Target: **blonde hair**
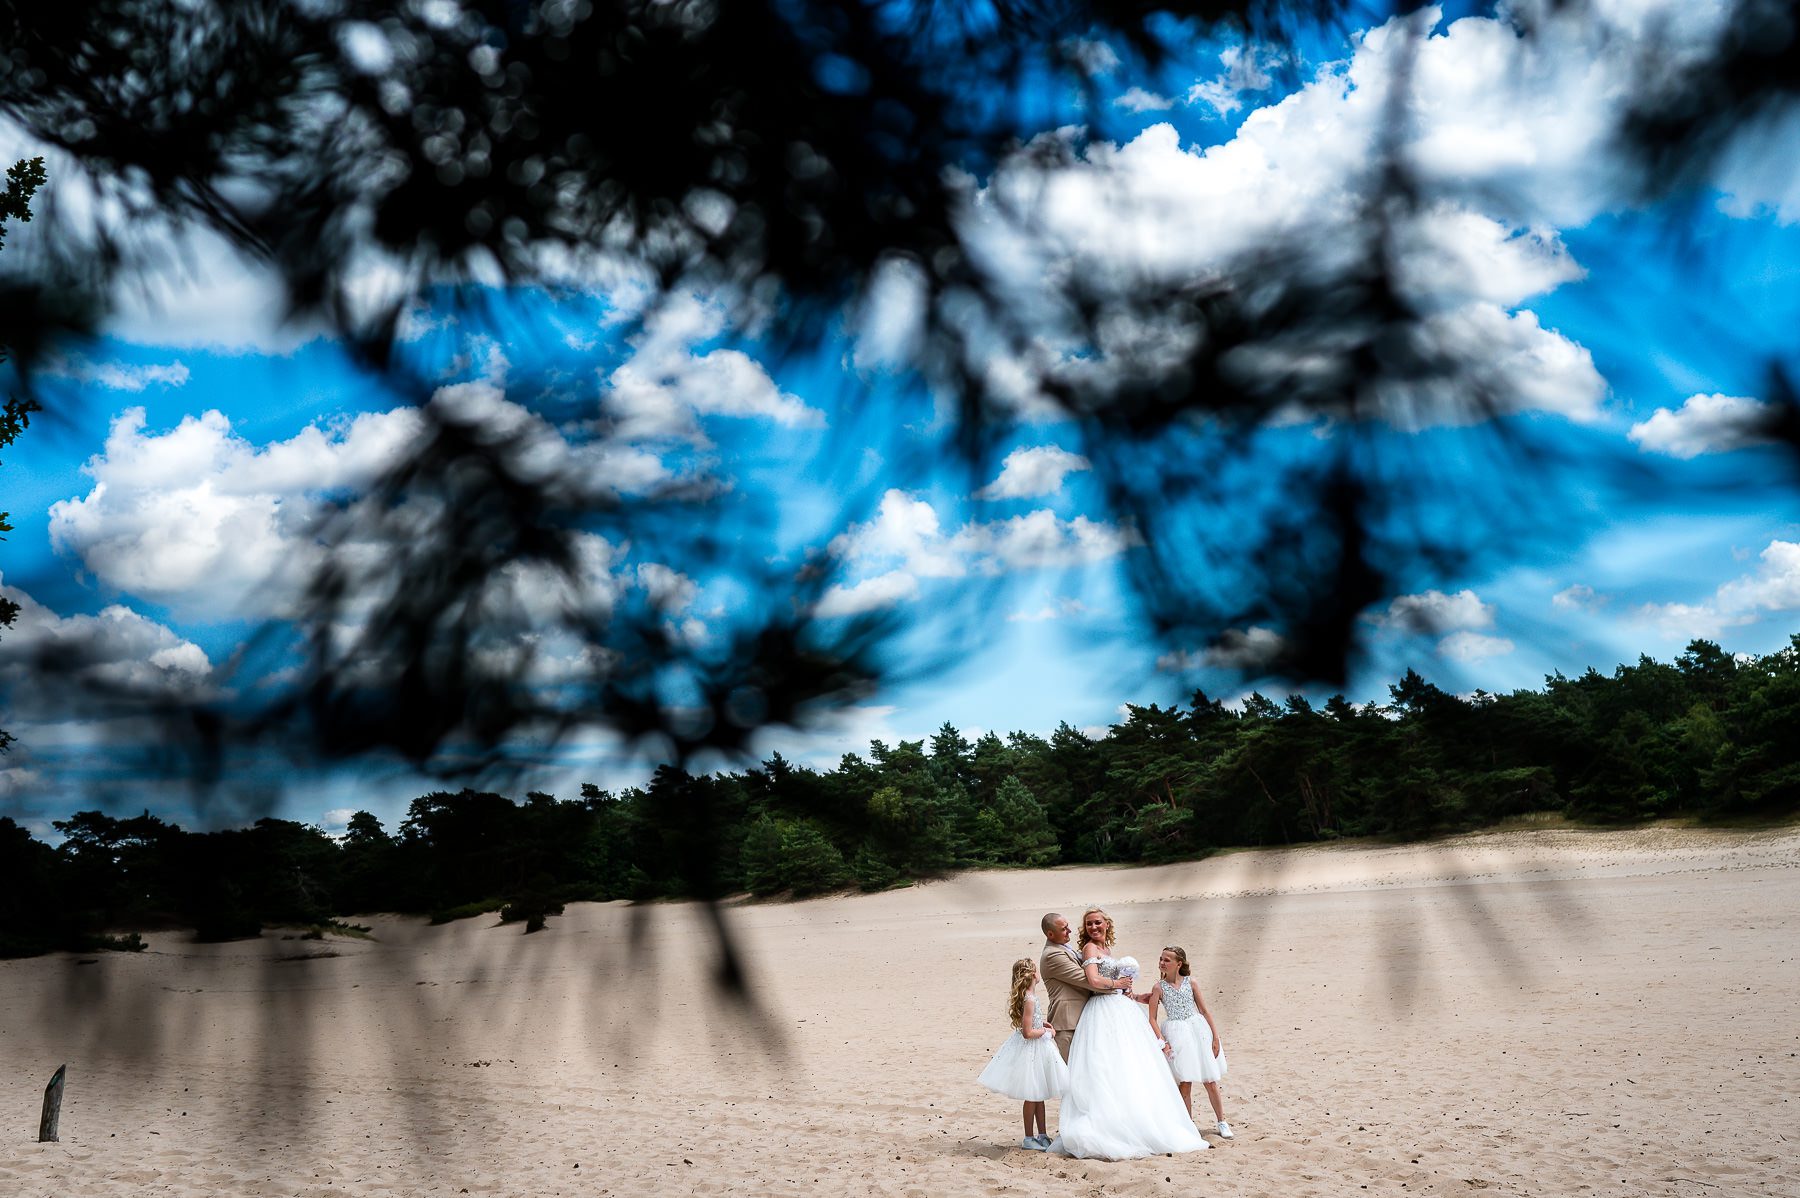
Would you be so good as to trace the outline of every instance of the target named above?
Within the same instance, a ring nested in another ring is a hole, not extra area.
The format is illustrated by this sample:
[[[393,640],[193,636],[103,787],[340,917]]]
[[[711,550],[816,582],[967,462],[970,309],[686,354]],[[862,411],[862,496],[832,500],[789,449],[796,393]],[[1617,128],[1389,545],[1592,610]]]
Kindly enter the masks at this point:
[[[1091,941],[1087,930],[1088,916],[1096,913],[1102,915],[1104,920],[1104,934],[1101,943],[1104,948],[1112,948],[1115,942],[1115,929],[1113,919],[1101,908],[1091,908],[1083,913],[1078,943],[1078,950],[1084,947]]]
[[[1012,1026],[1022,1028],[1024,1001],[1036,982],[1036,964],[1031,958],[1021,958],[1013,963],[1011,974],[1011,986],[1008,1004],[1009,1016]]]
[[[1178,960],[1179,964],[1178,975],[1184,977],[1191,976],[1191,970],[1185,950],[1178,946],[1165,946],[1162,951],[1170,954]]]

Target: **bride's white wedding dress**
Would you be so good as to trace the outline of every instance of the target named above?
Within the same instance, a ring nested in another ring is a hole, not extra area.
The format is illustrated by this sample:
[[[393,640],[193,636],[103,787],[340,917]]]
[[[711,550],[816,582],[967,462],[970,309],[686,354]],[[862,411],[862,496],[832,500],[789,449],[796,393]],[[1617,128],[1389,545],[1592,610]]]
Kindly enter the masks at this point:
[[[1081,1158],[1117,1160],[1209,1148],[1183,1105],[1175,1081],[1142,1006],[1122,993],[1096,994],[1083,1006],[1070,1048],[1068,1088],[1060,1106],[1057,1137],[1050,1150]],[[1110,979],[1119,977],[1118,962],[1112,957],[1099,958],[1099,972]]]

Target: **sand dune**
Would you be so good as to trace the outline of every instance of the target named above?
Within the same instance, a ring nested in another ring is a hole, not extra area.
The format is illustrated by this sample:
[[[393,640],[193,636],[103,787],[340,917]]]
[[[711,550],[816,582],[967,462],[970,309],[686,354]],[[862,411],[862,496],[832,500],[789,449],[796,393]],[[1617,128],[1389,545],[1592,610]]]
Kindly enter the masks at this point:
[[[514,1195],[843,1193],[860,1195],[1345,1194],[1790,1195],[1800,1170],[1800,939],[1800,832],[1651,831],[1506,833],[1407,847],[1348,845],[1234,854],[1191,865],[985,873],[889,893],[732,909],[762,1011],[719,1000],[709,930],[691,905],[581,905],[530,938],[485,918],[442,927],[374,916],[375,940],[264,940],[207,947],[159,934],[145,954],[0,962],[0,1099],[6,1111],[0,1194]],[[1122,950],[1148,959],[1166,942],[1187,946],[1225,1035],[1232,1071],[1224,1089],[1238,1140],[1210,1153],[1114,1164],[1057,1159],[1018,1150],[1017,1107],[972,1080],[1007,1032],[1003,1007],[1008,962],[1037,952],[1039,914],[1102,903],[1118,920]],[[33,1143],[41,1088],[61,1062],[70,1070],[59,1144]]]

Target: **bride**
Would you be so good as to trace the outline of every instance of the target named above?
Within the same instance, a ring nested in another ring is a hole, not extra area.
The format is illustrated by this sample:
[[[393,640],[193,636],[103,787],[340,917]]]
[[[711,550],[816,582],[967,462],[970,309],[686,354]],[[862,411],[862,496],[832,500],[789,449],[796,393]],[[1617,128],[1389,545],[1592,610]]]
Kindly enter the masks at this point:
[[[1082,1158],[1123,1159],[1209,1148],[1186,1111],[1156,1036],[1137,1003],[1123,992],[1095,994],[1082,1008],[1069,1051],[1069,1082],[1059,1116],[1059,1136],[1049,1150]],[[1114,942],[1114,923],[1104,911],[1092,908],[1083,915],[1079,944],[1086,974],[1095,985],[1121,976],[1118,961],[1109,954]]]

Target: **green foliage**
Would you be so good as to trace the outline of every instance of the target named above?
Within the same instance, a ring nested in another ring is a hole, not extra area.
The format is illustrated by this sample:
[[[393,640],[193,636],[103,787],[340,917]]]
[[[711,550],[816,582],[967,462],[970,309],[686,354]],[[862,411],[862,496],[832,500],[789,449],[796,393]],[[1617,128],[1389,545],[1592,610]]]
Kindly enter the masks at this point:
[[[0,193],[0,247],[3,249],[8,219],[23,223],[31,221],[30,203],[37,190],[46,184],[44,160],[39,157],[14,163],[6,172],[6,186]],[[8,397],[0,408],[0,449],[10,446],[28,427],[30,414],[41,409],[33,400]],[[12,600],[0,599],[0,628],[10,627],[19,608]],[[4,540],[4,533],[12,531],[7,511],[0,511],[0,540]],[[11,736],[0,730],[0,751],[11,743]],[[0,364],[7,360],[9,352],[5,343],[0,341]]]
[[[9,219],[27,223],[31,220],[30,202],[37,190],[45,185],[47,179],[43,157],[17,161],[6,170],[6,186],[0,193],[0,248],[4,248],[6,223]]]
[[[744,887],[755,895],[766,896],[777,892],[783,888],[782,831],[778,823],[765,814],[750,829],[743,842],[740,852]]]
[[[783,823],[781,829],[781,848],[784,881],[797,898],[841,888],[850,881],[850,874],[840,852],[813,821],[802,819]]]
[[[429,913],[429,923],[437,925],[497,912],[507,905],[504,900],[491,898],[466,903],[433,911]]]
[[[990,817],[997,830],[997,860],[1016,865],[1036,867],[1054,864],[1061,854],[1061,848],[1044,809],[1026,786],[1016,777],[1008,776],[998,787],[992,806],[983,812],[983,817]]]
[[[1123,721],[1097,738],[1064,724],[1047,738],[1020,732],[970,741],[946,724],[928,742],[875,743],[823,773],[775,757],[742,774],[695,777],[665,766],[646,787],[612,793],[587,785],[573,802],[534,792],[520,801],[484,791],[436,792],[415,799],[395,836],[368,812],[356,812],[340,841],[290,821],[265,819],[248,828],[197,835],[153,817],[81,812],[55,824],[63,843],[52,849],[0,817],[0,956],[97,947],[103,929],[185,924],[206,940],[250,936],[270,922],[353,934],[332,916],[371,909],[430,914],[435,923],[493,913],[533,930],[571,901],[722,895],[741,888],[759,896],[816,894],[852,885],[873,892],[970,865],[1028,867],[1060,863],[1196,859],[1222,846],[1278,844],[1359,836],[1418,837],[1520,819],[1616,822],[1677,815],[1721,820],[1782,818],[1800,806],[1800,635],[1782,652],[1738,660],[1698,641],[1673,666],[1642,659],[1608,675],[1550,676],[1542,690],[1455,697],[1408,670],[1383,706],[1253,695],[1235,712],[1197,692],[1185,707],[1130,706]]]
[[[809,819],[777,820],[765,815],[752,825],[742,850],[745,888],[761,897],[789,890],[797,898],[840,888],[854,880],[840,851],[817,823]]]

